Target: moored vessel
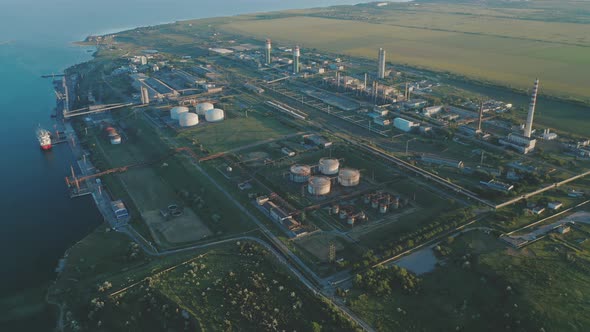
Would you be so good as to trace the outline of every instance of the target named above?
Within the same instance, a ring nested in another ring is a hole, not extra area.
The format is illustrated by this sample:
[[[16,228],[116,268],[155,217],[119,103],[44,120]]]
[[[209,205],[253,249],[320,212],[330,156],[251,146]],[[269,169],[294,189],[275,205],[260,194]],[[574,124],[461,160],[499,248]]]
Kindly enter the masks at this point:
[[[42,128],[38,128],[36,132],[37,138],[39,142],[40,148],[43,150],[50,150],[52,147],[51,135],[50,132]]]

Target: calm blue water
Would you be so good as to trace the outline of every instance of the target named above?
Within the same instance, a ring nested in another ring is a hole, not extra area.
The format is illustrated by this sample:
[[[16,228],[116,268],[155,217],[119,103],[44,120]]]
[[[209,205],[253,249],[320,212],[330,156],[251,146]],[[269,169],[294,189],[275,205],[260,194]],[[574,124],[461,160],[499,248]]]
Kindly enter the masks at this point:
[[[65,250],[99,224],[102,220],[90,198],[70,200],[67,195],[64,179],[73,160],[67,145],[58,145],[49,153],[40,152],[33,130],[40,124],[48,129],[54,128],[49,115],[55,104],[51,80],[39,78],[41,74],[57,73],[69,66],[89,59],[89,54],[83,49],[69,45],[73,41],[80,40],[90,34],[99,34],[139,26],[152,25],[183,19],[232,15],[241,13],[354,3],[359,1],[333,0],[314,1],[304,0],[294,2],[279,0],[226,0],[213,2],[204,0],[33,0],[0,0],[0,132],[0,247],[2,270],[0,274],[0,297],[17,294],[25,290],[43,285],[54,277],[53,269]]]

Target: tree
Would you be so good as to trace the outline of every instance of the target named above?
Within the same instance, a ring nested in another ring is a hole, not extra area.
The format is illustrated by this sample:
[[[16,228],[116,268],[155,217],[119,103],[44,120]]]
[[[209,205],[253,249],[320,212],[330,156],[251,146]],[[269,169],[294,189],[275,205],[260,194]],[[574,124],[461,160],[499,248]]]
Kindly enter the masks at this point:
[[[321,332],[322,330],[322,325],[316,322],[312,322],[311,324],[312,328],[312,331],[315,332]]]

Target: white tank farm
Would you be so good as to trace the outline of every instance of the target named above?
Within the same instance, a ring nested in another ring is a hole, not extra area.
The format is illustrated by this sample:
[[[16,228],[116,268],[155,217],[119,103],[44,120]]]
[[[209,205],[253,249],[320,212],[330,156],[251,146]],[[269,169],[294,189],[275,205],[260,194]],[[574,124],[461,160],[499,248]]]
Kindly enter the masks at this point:
[[[344,168],[339,171],[338,180],[338,182],[343,186],[347,187],[354,186],[358,185],[360,182],[360,171],[356,169],[346,168]]]
[[[328,158],[321,158],[319,162],[319,172],[325,175],[333,175],[338,174],[339,168],[339,164],[340,166],[338,159]]]
[[[311,167],[310,167],[306,165],[293,165],[290,169],[290,177],[291,181],[298,183],[303,183],[308,182],[311,174]]]
[[[188,113],[189,111],[188,107],[181,106],[177,107],[171,108],[170,115],[173,120],[179,120],[180,115],[184,113]]]
[[[308,187],[308,191],[310,194],[319,196],[322,195],[326,195],[330,193],[331,187],[331,182],[330,178],[322,176],[318,176],[314,177],[311,177],[309,180]]]
[[[210,103],[206,102],[204,103],[200,103],[195,106],[195,112],[199,115],[203,116],[205,115],[207,111],[214,109],[214,105]]]
[[[179,125],[182,127],[189,127],[197,125],[199,122],[199,118],[197,114],[188,112],[190,113],[184,113],[180,114],[179,119]]]
[[[207,111],[206,110],[205,117],[206,121],[211,122],[218,122],[224,120],[225,115],[223,110],[215,108],[216,109],[211,109]]]

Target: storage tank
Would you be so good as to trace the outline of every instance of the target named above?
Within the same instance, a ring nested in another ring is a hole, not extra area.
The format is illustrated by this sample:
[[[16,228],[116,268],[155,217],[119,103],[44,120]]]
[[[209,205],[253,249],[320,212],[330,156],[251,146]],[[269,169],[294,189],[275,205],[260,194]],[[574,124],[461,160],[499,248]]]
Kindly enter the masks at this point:
[[[311,169],[309,166],[305,165],[293,165],[290,169],[290,177],[291,181],[298,183],[303,183],[308,182],[311,174]]]
[[[205,115],[207,111],[214,109],[214,105],[210,103],[206,102],[202,103],[200,103],[195,106],[195,112],[199,115],[203,116]]]
[[[179,117],[179,125],[182,127],[189,127],[197,125],[199,122],[199,118],[197,114],[193,113],[181,113]]]
[[[170,114],[171,118],[175,120],[179,120],[180,115],[184,113],[188,113],[189,111],[190,110],[186,107],[182,106],[178,106],[171,109]]]
[[[121,136],[117,134],[117,135],[110,137],[110,142],[112,145],[116,145],[121,144],[122,138],[121,140]]]
[[[339,171],[338,180],[338,182],[343,186],[347,187],[354,186],[358,185],[360,181],[360,172],[356,169],[344,168]]]
[[[339,205],[335,204],[334,204],[331,209],[331,214],[338,214],[340,210],[340,209]]]
[[[205,117],[206,121],[211,122],[218,122],[224,120],[225,114],[224,116],[224,111],[221,109],[211,109],[207,111],[206,110]]]
[[[356,217],[354,215],[350,215],[347,220],[347,223],[350,225],[354,225],[355,221],[356,221]]]
[[[331,182],[329,178],[327,177],[322,176],[318,176],[316,177],[312,177],[309,179],[308,188],[308,192],[313,195],[317,195],[317,196],[329,194],[331,189]]]
[[[348,214],[346,210],[342,209],[343,210],[340,210],[339,214],[339,218],[343,220],[347,218]]]
[[[339,163],[338,159],[326,158],[321,158],[319,162],[319,172],[325,175],[334,175],[338,173],[339,169]]]

